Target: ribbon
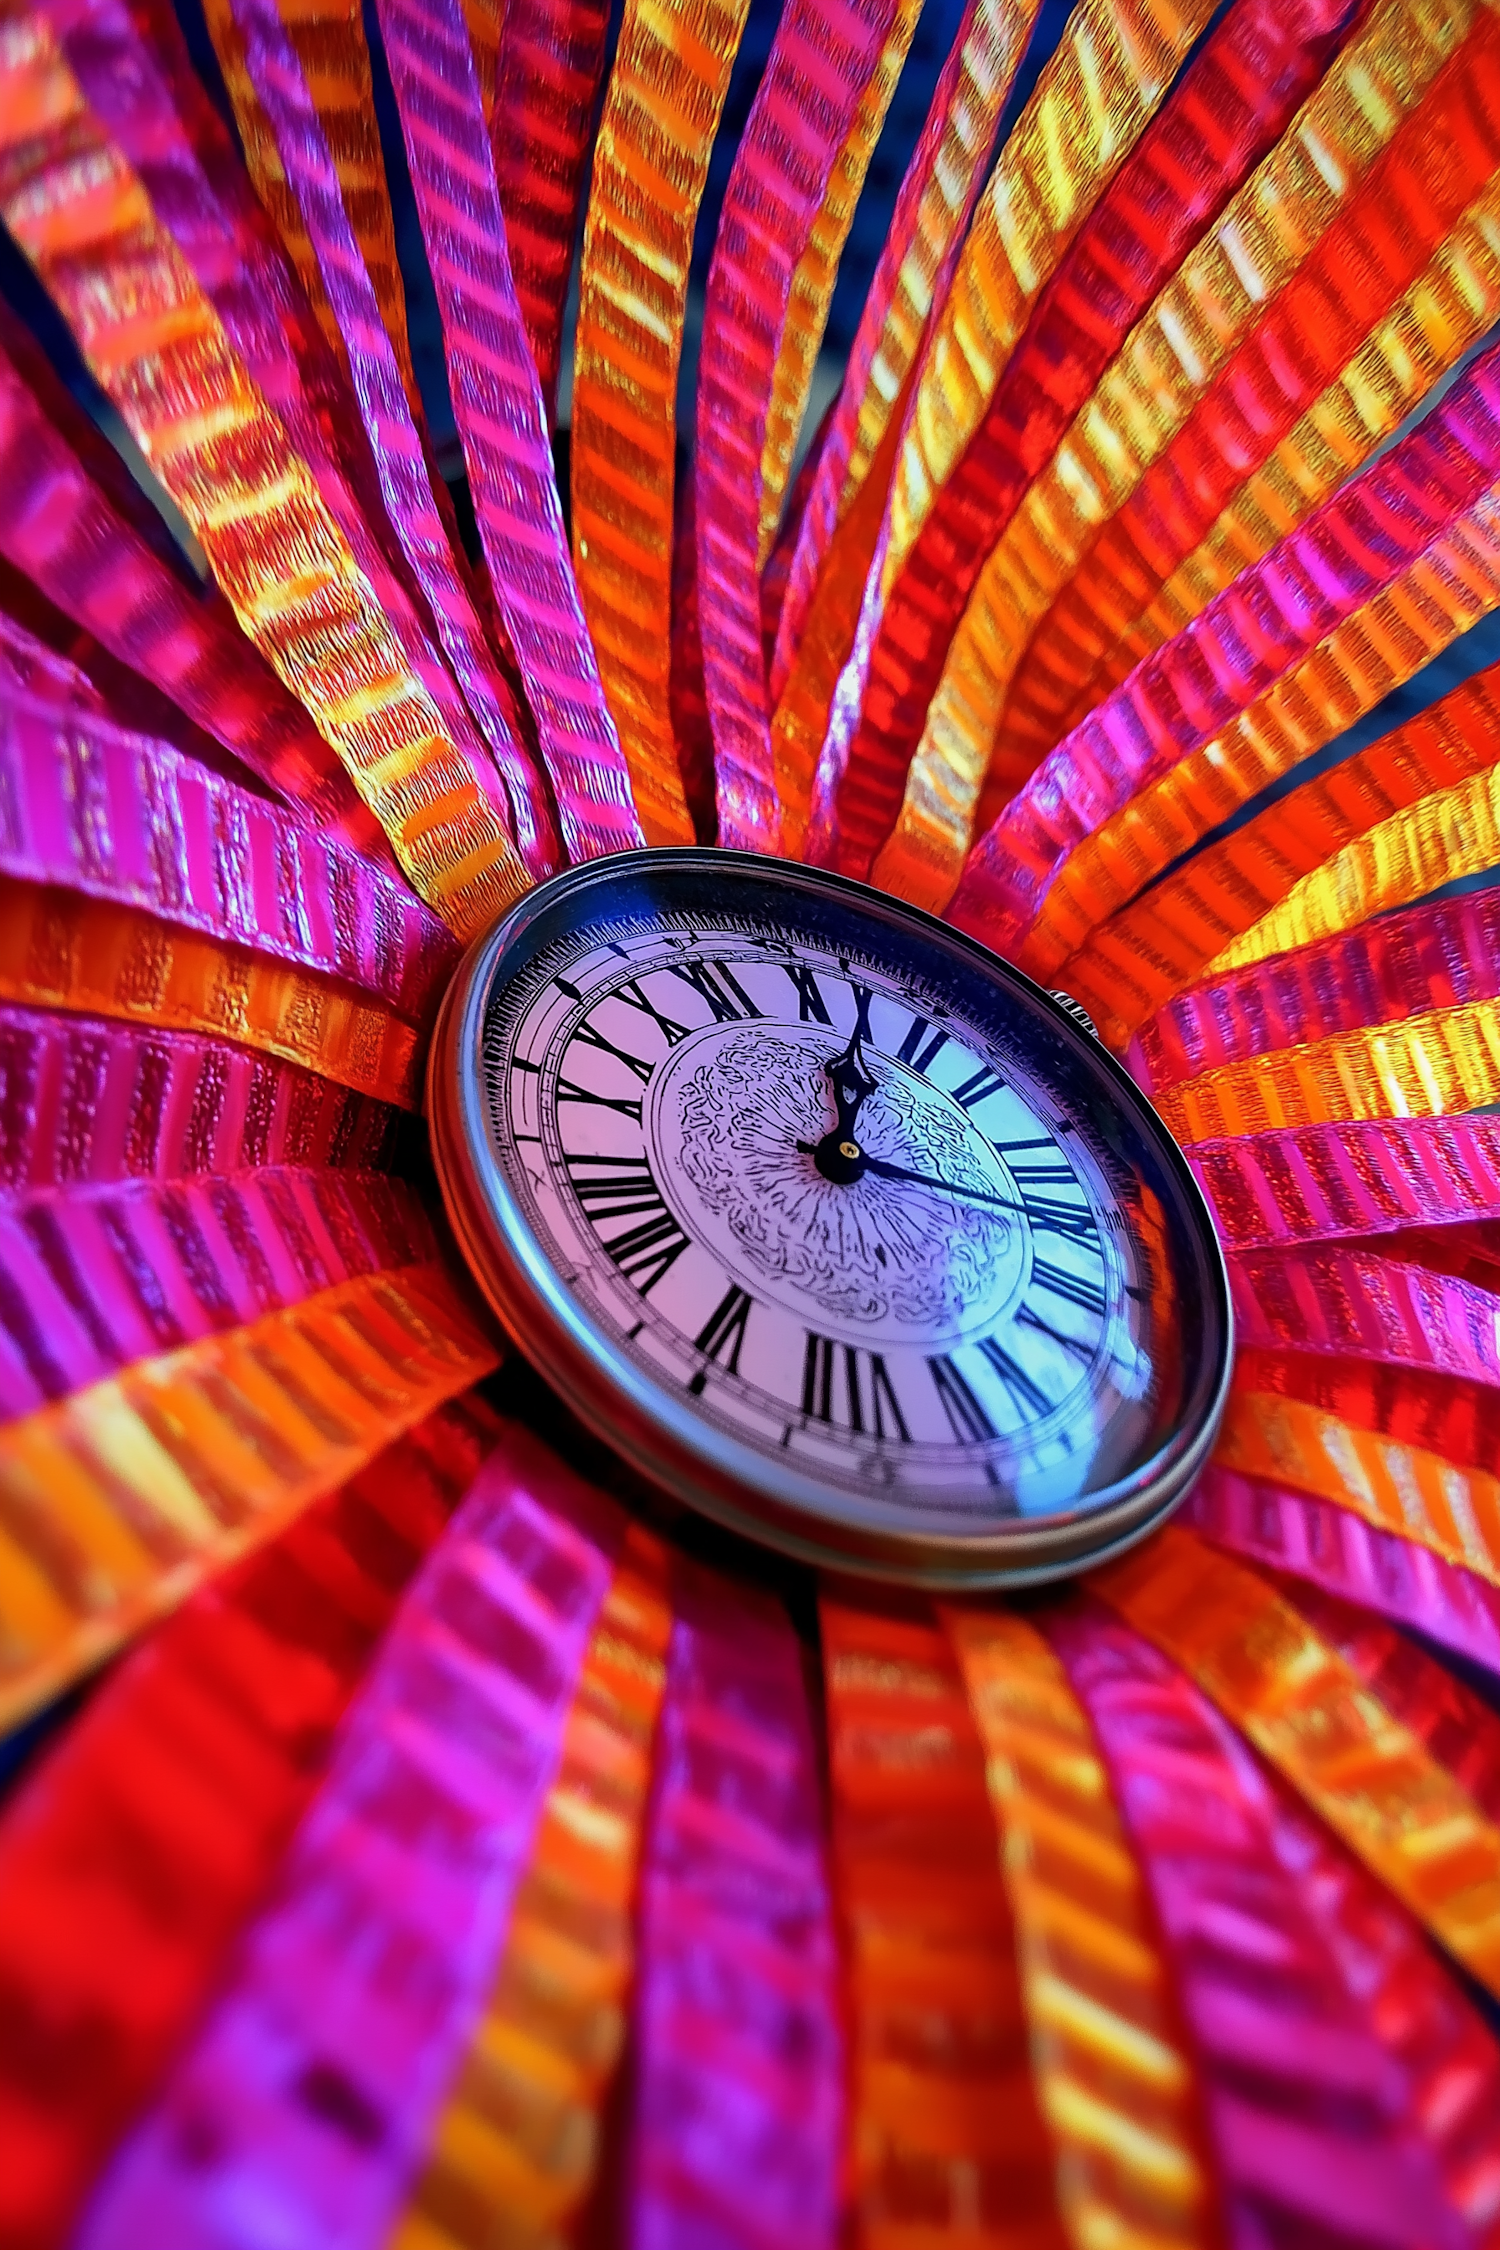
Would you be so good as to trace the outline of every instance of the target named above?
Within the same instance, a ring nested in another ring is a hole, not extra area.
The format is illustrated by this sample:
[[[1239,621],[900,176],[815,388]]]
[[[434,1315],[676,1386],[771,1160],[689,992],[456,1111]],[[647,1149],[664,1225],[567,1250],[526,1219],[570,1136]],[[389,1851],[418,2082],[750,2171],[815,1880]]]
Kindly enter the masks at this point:
[[[1343,1659],[1384,1706],[1464,1788],[1490,1821],[1500,1820],[1500,1719],[1476,1693],[1391,1624],[1367,1617],[1330,1592],[1304,1583],[1282,1589],[1287,1600]]]
[[[1485,353],[1411,434],[1357,476],[1250,568],[1052,752],[971,854],[949,918],[1042,969],[1067,941],[1048,930],[1031,943],[1028,936],[1072,853],[1133,797],[1205,746],[1348,619],[1414,565],[1486,496],[1500,460],[1496,383],[1500,357]]]
[[[1075,700],[1062,732],[1084,716],[1089,703],[1120,682],[1145,654],[1168,639],[1216,593],[1329,494],[1376,444],[1391,436],[1463,354],[1482,338],[1500,311],[1500,262],[1496,253],[1497,192],[1488,182],[1429,260],[1301,419],[1236,487],[1228,504],[1101,657],[1090,683]]]
[[[1409,1118],[1314,1126],[1193,1144],[1187,1158],[1213,1210],[1224,1246],[1239,1250],[1389,1233],[1425,1223],[1438,1227],[1500,1216],[1500,1119],[1480,1115],[1468,1118]]]
[[[238,1180],[173,1184],[139,1181],[92,1190],[73,1183],[66,1190],[23,1197],[0,1213],[0,1411],[8,1417],[28,1412],[155,1352],[179,1348],[359,1275],[430,1260],[438,1254],[429,1219],[407,1182],[267,1166]]]
[[[831,542],[871,474],[891,423],[903,420],[900,408],[953,256],[966,231],[993,148],[1003,107],[1035,16],[1032,0],[968,0],[932,98],[923,130],[907,166],[824,439],[792,555],[768,678],[772,703],[780,705],[803,643],[814,601],[828,586]],[[861,580],[873,549],[873,533],[864,551]],[[892,451],[881,487],[883,499]]]
[[[666,1549],[640,1526],[628,1523],[613,1575],[585,1654],[564,1730],[556,1777],[545,1800],[491,1993],[433,2133],[425,2167],[389,2239],[393,2250],[428,2250],[435,2239],[483,2250],[502,2226],[514,2246],[553,2244],[584,2201],[599,2165],[600,2117],[625,2039],[624,2004],[633,1968],[633,1891],[671,1623]]]
[[[309,468],[236,352],[216,312],[157,223],[139,178],[95,123],[46,26],[32,17],[11,27],[0,82],[0,199],[7,221],[68,319],[87,360],[200,538],[246,629],[311,712],[389,835],[417,889],[463,929],[481,926],[525,881],[482,770],[451,743],[426,683],[412,669],[388,619],[386,571],[361,533],[373,582]],[[70,235],[67,212],[85,194],[105,222],[83,254]],[[52,123],[40,136],[29,125],[39,102]],[[299,575],[288,583],[282,559],[295,551]]]
[[[1425,1636],[1434,1643],[1500,1677],[1500,1594],[1483,1580],[1401,1535],[1379,1530],[1343,1506],[1210,1465],[1184,1506],[1180,1519],[1210,1543],[1286,1577],[1310,1583]]]
[[[880,2250],[919,2230],[935,2243],[968,2244],[979,2227],[1004,2250],[1062,2250],[1054,2148],[1039,2110],[1016,1955],[1016,1939],[985,1775],[985,1753],[951,1643],[922,1604],[838,1601],[825,1592],[820,1601],[836,1890],[843,1924],[851,2051],[849,2193],[860,2242]]]
[[[432,615],[445,653],[504,786],[510,826],[528,875],[538,881],[557,870],[559,845],[546,787],[525,749],[522,722],[508,683],[493,655],[437,503],[419,424],[408,403],[398,359],[382,319],[370,274],[347,214],[334,159],[292,43],[271,0],[234,0],[245,59],[316,255],[327,294],[347,343],[350,370],[390,522]]]
[[[1290,9],[1271,0],[1238,0],[1122,164],[1100,165],[1100,198],[1059,263],[1057,255],[1086,205],[1075,211],[1027,292],[1057,263],[998,382],[981,378],[972,429],[921,512],[920,526],[902,544],[898,524],[905,456],[893,492],[893,548],[883,570],[883,613],[871,644],[860,723],[848,747],[827,864],[862,877],[899,813],[906,770],[955,626],[987,555],[1129,330],[1176,269],[1196,238],[1270,147],[1313,83],[1350,11],[1350,0],[1308,0]],[[916,417],[922,417],[924,378],[919,380]],[[964,290],[962,259],[952,301]]]
[[[1058,890],[1059,921],[1068,923],[1090,870],[1111,864],[1116,874],[1102,879],[1099,907],[1108,906],[1118,877],[1132,867],[1141,880],[1164,863],[1170,834],[1187,847],[1297,765],[1300,759],[1367,715],[1500,602],[1500,501],[1490,494],[1459,516],[1424,558],[1343,625],[1220,736],[1168,773],[1077,855]],[[1150,913],[1154,891],[1094,930],[1063,972],[1080,988],[1113,988],[1106,1036],[1121,1044],[1166,996],[1201,968],[1203,927],[1191,872],[1162,884],[1160,933]],[[1038,943],[1049,954],[1060,941],[1051,932]],[[1211,932],[1209,951],[1233,931]]]
[[[838,2237],[843,2071],[832,1904],[824,1861],[823,1822],[801,1652],[778,1602],[684,1560],[674,1574],[674,1616],[640,1883],[634,2077],[624,2201],[616,2238],[643,2243],[733,2238],[758,2250],[831,2250]]]
[[[1457,1466],[1489,1468],[1500,1453],[1500,1388],[1464,1377],[1318,1353],[1250,1348],[1237,1353],[1234,1382],[1246,1392],[1274,1392],[1307,1402],[1354,1425],[1439,1454]]]
[[[8,695],[0,751],[6,825],[0,836],[0,870],[14,882],[55,885],[79,897],[105,900],[344,983],[410,1024],[430,1017],[453,966],[456,950],[448,932],[397,880],[263,800],[162,745],[35,696]]]
[[[1299,1252],[1235,1254],[1229,1264],[1237,1337],[1242,1346],[1354,1355],[1439,1371],[1491,1386],[1500,1381],[1500,1334],[1494,1318],[1500,1302],[1489,1290],[1406,1261],[1353,1248]]]
[[[508,1429],[406,1597],[343,1732],[331,1769],[283,1864],[273,1899],[250,1930],[216,2005],[94,2199],[78,2239],[91,2245],[190,2238],[224,2212],[276,2210],[311,2237],[374,2245],[383,2241],[492,1977],[560,1756],[569,1711],[623,1528],[617,1511],[523,1432]]]
[[[1430,2145],[1444,2136],[1431,2114],[1434,2059],[1425,2041],[1403,2036],[1417,1995],[1426,2020],[1458,2032],[1460,2050],[1486,2056],[1480,2094],[1490,2095],[1494,2069],[1473,2017],[1435,1963],[1412,1989],[1379,1992],[1384,1960],[1369,1941],[1363,1959],[1356,1948],[1372,1913],[1387,1955],[1398,1950],[1409,1980],[1427,1950],[1409,1923],[1388,1934],[1389,1901],[1316,1832],[1185,1677],[1124,1624],[1082,1601],[1048,1618],[1048,1631],[1096,1734],[1128,1834],[1140,1858],[1195,2042],[1232,2239],[1240,2235],[1332,2246],[1354,2237],[1369,2244],[1462,2243]]]
[[[792,0],[782,17],[731,171],[709,274],[699,363],[695,479],[699,627],[706,697],[714,741],[719,840],[728,847],[777,851],[780,834],[760,620],[758,562],[767,431],[797,268],[813,236],[839,155],[848,145],[860,103],[882,63],[898,12],[897,0]]]
[[[322,1770],[329,1742],[409,1579],[495,1443],[494,1418],[474,1397],[440,1408],[241,1566],[196,1594],[106,1680],[7,1809],[0,1831],[0,2106],[8,2158],[0,2184],[0,2229],[15,2242],[62,2240],[118,2135],[133,2121],[206,1999],[245,1917],[255,1907]],[[75,2067],[80,2046],[92,2057],[87,2071]]]
[[[841,258],[870,163],[907,56],[921,10],[921,0],[899,0],[889,32],[874,69],[862,89],[791,279],[783,328],[773,370],[761,464],[760,509],[757,562],[763,576],[780,525],[796,446],[809,398]]]
[[[368,1172],[396,1169],[403,1155],[400,1112],[323,1078],[219,1040],[15,1008],[0,1009],[0,1197],[143,1178],[172,1182],[195,1176],[214,1180],[267,1165],[338,1166]]]
[[[1203,1547],[1185,1530],[1168,1528],[1146,1549],[1090,1577],[1090,1583],[1140,1634],[1182,1667],[1371,1871],[1488,1991],[1500,1986],[1500,1836],[1463,1790],[1361,1684],[1352,1670],[1281,1597],[1242,1566]]]
[[[1332,1034],[1296,1050],[1282,1050],[1186,1080],[1160,1095],[1155,1106],[1170,1131],[1183,1144],[1259,1133],[1299,1124],[1438,1115],[1490,1107],[1500,1101],[1500,1002],[1486,1000],[1412,1015],[1403,1021]]]
[[[581,860],[644,843],[631,795],[631,777],[609,714],[568,554],[540,390],[511,278],[501,204],[468,34],[456,0],[381,0],[379,13],[421,225],[442,319],[453,404],[496,604],[522,675],[569,858]]]
[[[385,851],[383,834],[357,798],[340,766],[308,718],[250,647],[215,611],[194,599],[120,514],[40,408],[16,363],[0,344],[0,538],[5,556],[70,617],[163,693],[252,770],[358,849]]]
[[[0,1682],[0,1713],[8,1727],[57,1694],[149,1620],[355,1473],[369,1458],[494,1366],[495,1353],[458,1301],[442,1268],[411,1268],[351,1280],[238,1328],[162,1354],[11,1423],[0,1434],[0,1548],[5,1660]]]
[[[904,804],[877,878],[936,911],[952,898],[973,835],[985,831],[1032,769],[1030,758],[1010,759],[997,738],[1009,685],[1033,631],[1096,537],[1185,419],[1203,390],[1357,188],[1370,164],[1472,25],[1474,7],[1381,0],[1347,41],[1292,124],[1144,315],[1028,494],[985,566],[956,632],[909,773]]]
[[[1381,1529],[1398,1532],[1430,1548],[1443,1559],[1500,1585],[1500,1480],[1483,1468],[1464,1469],[1425,1449],[1358,1428],[1308,1402],[1265,1394],[1233,1393],[1215,1452],[1215,1462],[1242,1475],[1291,1486],[1347,1507]]]
[[[418,1032],[381,1006],[367,1006],[337,986],[265,955],[179,930],[146,913],[66,891],[13,882],[0,885],[0,1001],[80,1013],[161,1030],[205,1035],[278,1057],[381,1101],[414,1111],[420,1107],[422,1048]]]
[[[1014,1615],[945,1611],[986,1755],[986,1772],[1000,1836],[1001,1863],[1013,1912],[1038,2098],[1056,2147],[1060,2209],[1074,2243],[1097,2237],[1194,2245],[1220,2239],[1192,2063],[1151,1909],[1085,1715],[1050,1647],[1033,1625]]]
[[[1132,1024],[1200,972],[1219,974],[1356,925],[1378,912],[1405,906],[1450,878],[1488,865],[1499,845],[1491,801],[1500,746],[1489,672],[1464,684],[1391,734],[1295,789],[1152,888],[1135,906],[1092,933],[1079,972],[1100,982],[1103,973],[1122,966],[1129,1002],[1111,1009],[1118,1025]],[[1189,847],[1193,828],[1217,814],[1225,783],[1218,781],[1212,805],[1200,798],[1185,774],[1188,827],[1173,823]],[[1099,841],[1100,855],[1116,855],[1106,898],[1135,879],[1117,855],[1125,831]],[[1153,838],[1138,868],[1148,874],[1157,849]],[[1228,787],[1236,794],[1255,777],[1248,771]]]
[[[1105,660],[1138,611],[1222,514],[1246,475],[1274,454],[1456,228],[1472,199],[1489,188],[1500,154],[1500,24],[1483,10],[1474,30],[1366,176],[1360,190],[1207,388],[1190,417],[1108,526],[1039,630],[1014,681],[1005,714],[1006,736],[1033,745],[1038,759],[1064,731],[1070,706],[1080,718],[1133,668],[1133,659]]]
[[[630,0],[624,12],[598,136],[581,263],[571,440],[574,547],[581,600],[596,647],[604,686],[632,776],[643,827],[651,843],[691,842],[699,795],[689,783],[694,767],[679,745],[678,698],[691,685],[701,694],[701,657],[673,666],[673,613],[681,630],[689,590],[696,617],[696,573],[674,587],[673,540],[677,385],[694,226],[748,0],[730,0],[695,11],[691,36],[679,15]]]
[[[598,90],[605,62],[609,8],[599,0],[508,0],[500,17],[490,137],[508,256],[518,303],[549,420],[555,407],[564,309],[577,234],[579,197],[587,179]]]
[[[1157,1094],[1192,1077],[1326,1036],[1399,1021],[1417,1012],[1468,1005],[1500,995],[1500,895],[1490,892],[1419,904],[1347,935],[1337,934],[1285,957],[1232,973],[1169,1001],[1139,1035],[1140,1064]]]

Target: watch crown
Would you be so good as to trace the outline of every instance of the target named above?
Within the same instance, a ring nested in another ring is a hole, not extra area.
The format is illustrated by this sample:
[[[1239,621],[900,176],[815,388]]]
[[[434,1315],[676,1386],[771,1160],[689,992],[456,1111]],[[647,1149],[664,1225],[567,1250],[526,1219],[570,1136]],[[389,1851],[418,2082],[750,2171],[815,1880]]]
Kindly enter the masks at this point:
[[[1096,1040],[1099,1036],[1095,1022],[1081,1003],[1062,989],[1052,989],[1049,995]]]

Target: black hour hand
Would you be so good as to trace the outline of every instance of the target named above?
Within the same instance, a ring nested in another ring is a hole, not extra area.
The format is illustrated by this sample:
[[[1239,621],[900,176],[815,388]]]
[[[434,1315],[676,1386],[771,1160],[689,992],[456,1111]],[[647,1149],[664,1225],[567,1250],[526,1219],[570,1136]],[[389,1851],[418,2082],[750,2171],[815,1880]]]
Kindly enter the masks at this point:
[[[876,1089],[876,1082],[864,1062],[857,1032],[846,1049],[824,1066],[833,1096],[836,1116],[834,1126],[816,1143],[798,1142],[798,1149],[813,1156],[819,1173],[834,1184],[850,1184],[861,1176],[868,1161],[857,1139],[858,1114],[864,1102]]]

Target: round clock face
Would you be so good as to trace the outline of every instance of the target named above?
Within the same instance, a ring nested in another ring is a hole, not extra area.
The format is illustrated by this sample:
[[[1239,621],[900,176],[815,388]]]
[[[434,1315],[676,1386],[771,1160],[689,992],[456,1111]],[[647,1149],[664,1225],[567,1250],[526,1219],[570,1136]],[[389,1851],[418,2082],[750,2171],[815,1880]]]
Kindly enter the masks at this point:
[[[1132,1083],[1063,1008],[966,938],[879,894],[815,871],[735,854],[686,850],[624,855],[560,875],[513,910],[469,955],[444,1008],[428,1078],[434,1154],[451,1218],[477,1276],[518,1346],[582,1416],[652,1479],[718,1518],[806,1558],[936,1585],[1008,1583],[1057,1575],[1140,1534],[1182,1493],[1211,1441],[1229,1371],[1230,1321],[1223,1265],[1203,1202],[1170,1139]]]

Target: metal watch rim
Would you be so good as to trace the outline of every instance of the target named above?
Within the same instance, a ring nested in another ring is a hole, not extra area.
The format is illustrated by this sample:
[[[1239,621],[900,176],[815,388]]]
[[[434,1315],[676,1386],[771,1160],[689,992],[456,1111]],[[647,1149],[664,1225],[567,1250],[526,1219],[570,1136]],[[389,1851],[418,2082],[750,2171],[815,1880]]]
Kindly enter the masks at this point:
[[[426,1105],[433,1160],[445,1207],[467,1265],[515,1347],[585,1425],[649,1482],[719,1524],[797,1560],[869,1578],[956,1593],[1045,1584],[1112,1559],[1148,1535],[1184,1497],[1207,1457],[1222,1418],[1233,1362],[1233,1316],[1223,1255],[1206,1201],[1180,1150],[1138,1085],[1053,995],[981,943],[916,908],[843,877],[754,854],[733,854],[735,861],[785,886],[846,893],[864,914],[906,924],[1023,987],[1143,1116],[1191,1214],[1207,1298],[1215,1299],[1223,1343],[1194,1427],[1187,1414],[1153,1461],[1109,1489],[1074,1523],[1032,1519],[974,1534],[885,1525],[834,1512],[827,1488],[793,1470],[777,1478],[757,1451],[682,1410],[572,1303],[515,1197],[493,1149],[481,1105],[480,1034],[500,959],[530,921],[568,893],[635,872],[661,872],[668,864],[722,875],[727,854],[703,847],[674,847],[610,855],[561,872],[514,904],[473,942],[450,982],[433,1034],[427,1062]]]

